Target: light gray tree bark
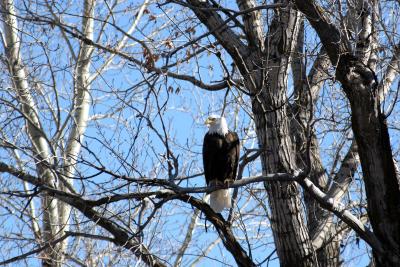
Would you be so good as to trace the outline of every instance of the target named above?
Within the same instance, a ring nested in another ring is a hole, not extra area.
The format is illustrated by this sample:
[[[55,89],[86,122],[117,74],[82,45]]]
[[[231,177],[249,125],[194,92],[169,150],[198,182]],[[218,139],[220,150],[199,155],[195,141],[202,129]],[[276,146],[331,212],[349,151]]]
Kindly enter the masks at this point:
[[[63,157],[64,164],[63,173],[64,179],[59,181],[59,188],[64,191],[70,191],[73,186],[73,178],[76,172],[77,166],[77,161],[81,148],[81,144],[83,141],[83,135],[86,129],[89,117],[89,112],[91,104],[90,87],[89,79],[90,75],[91,58],[94,48],[90,45],[82,42],[80,48],[76,61],[76,66],[74,76],[74,99],[71,113],[72,119],[72,126],[69,134],[68,139]],[[82,32],[85,37],[93,41],[94,29],[94,13],[96,1],[94,0],[85,0],[83,6],[82,28]],[[66,203],[59,203],[60,217],[60,223],[63,231],[68,231],[69,227],[69,222],[71,215],[71,206]],[[61,244],[61,250],[65,251],[68,243],[68,239],[65,239]]]
[[[20,108],[25,118],[27,133],[34,149],[32,157],[35,159],[38,176],[43,177],[48,185],[63,191],[75,193],[73,182],[77,167],[77,160],[79,156],[84,135],[89,119],[89,112],[91,104],[90,84],[110,63],[115,55],[110,56],[102,68],[97,71],[92,77],[90,71],[91,65],[91,59],[94,48],[86,42],[81,42],[79,51],[74,58],[76,65],[74,72],[74,86],[73,103],[66,121],[59,130],[56,140],[60,142],[60,147],[64,147],[63,141],[64,137],[67,141],[62,156],[62,171],[57,174],[49,166],[54,164],[55,151],[44,131],[39,117],[37,105],[32,97],[30,85],[28,81],[27,70],[23,62],[18,21],[18,15],[15,10],[15,4],[13,0],[5,0],[1,2],[2,24],[3,27],[2,39],[6,54],[11,78],[15,91],[19,98]],[[71,217],[71,207],[68,203],[60,201],[44,193],[42,203],[43,227],[39,244],[48,244],[64,235],[69,229],[69,221]],[[59,243],[55,243],[42,251],[43,266],[60,266],[63,262],[69,238],[62,238]],[[95,0],[84,0],[83,5],[82,27],[81,32],[88,40],[93,40],[94,34]],[[33,202],[30,202],[35,237],[40,234],[34,215]],[[133,23],[128,35],[134,31],[141,17],[140,15]],[[75,55],[71,44],[61,27],[62,33],[68,44],[72,54]],[[127,37],[119,42],[118,48],[120,49],[126,45]],[[143,14],[143,10],[149,1],[145,1],[140,12]],[[66,125],[71,122],[71,129],[66,132]],[[29,191],[29,186],[24,182],[25,191]],[[56,19],[60,21],[54,12],[51,12]],[[48,8],[52,11],[52,7],[48,4]]]
[[[31,95],[27,74],[21,55],[21,41],[19,37],[18,29],[19,29],[13,0],[5,0],[1,2],[1,11],[3,19],[3,40],[8,63],[10,76],[20,103],[21,110],[25,118],[27,131],[34,150],[32,156],[35,160],[37,174],[44,179],[45,183],[49,185],[54,186],[56,182],[54,174],[48,167],[53,162],[51,149],[49,145],[48,139],[41,126],[36,105]],[[59,225],[59,214],[57,205],[58,201],[45,193],[42,198],[43,220],[42,242],[48,242],[60,236]],[[45,250],[43,254],[43,266],[55,266],[58,258],[59,258],[58,245]]]

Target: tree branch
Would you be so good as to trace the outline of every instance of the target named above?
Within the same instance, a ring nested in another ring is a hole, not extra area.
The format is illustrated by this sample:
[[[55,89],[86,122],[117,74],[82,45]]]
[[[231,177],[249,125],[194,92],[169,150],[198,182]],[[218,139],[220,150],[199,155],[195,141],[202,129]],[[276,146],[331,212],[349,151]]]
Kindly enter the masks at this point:
[[[393,82],[400,72],[400,43],[398,43],[394,48],[393,55],[386,69],[386,71],[381,81],[378,86],[379,98],[380,102],[384,101],[385,97],[387,94],[393,83]]]
[[[317,2],[313,1],[294,0],[295,6],[306,16],[308,20],[319,36],[321,41],[329,56],[331,61],[334,66],[338,63],[340,56],[348,53],[350,50],[342,40],[341,33],[329,19],[326,15],[326,11],[324,9],[317,5]]]
[[[147,262],[158,261],[149,253],[146,248],[140,249],[142,245],[134,238],[129,238],[126,231],[109,219],[105,218],[93,209],[93,207],[129,199],[143,199],[150,196],[157,198],[164,198],[177,199],[189,203],[204,212],[208,220],[212,222],[217,229],[226,247],[233,255],[238,262],[245,262],[250,263],[251,261],[236,240],[221,215],[212,211],[208,204],[189,195],[187,193],[211,192],[222,187],[182,188],[162,179],[152,179],[150,184],[164,186],[169,185],[171,189],[155,191],[151,192],[114,195],[94,200],[87,200],[78,195],[65,192],[49,187],[40,182],[38,178],[15,169],[12,167],[0,162],[0,172],[6,172],[40,187],[56,198],[69,204],[79,210],[87,217],[114,235],[116,244],[120,245],[134,252],[137,257],[143,257],[143,255],[148,255]],[[272,179],[289,179],[297,182],[313,197],[319,202],[322,207],[332,212],[348,225],[377,252],[382,253],[392,258],[396,258],[397,256],[384,250],[381,243],[371,231],[357,218],[344,208],[343,204],[329,197],[313,184],[310,180],[306,178],[304,172],[298,171],[295,175],[287,174],[274,174],[235,181],[230,187],[231,188],[242,186],[246,184],[271,180]],[[135,182],[144,182],[144,179],[136,179]]]
[[[264,42],[262,25],[261,18],[261,13],[258,9],[254,11],[245,13],[242,16],[244,22],[244,26],[245,32],[249,46],[253,49],[256,49],[263,53],[264,49]],[[255,0],[237,0],[238,7],[242,12],[246,10],[250,10],[256,6]]]
[[[143,260],[147,265],[164,267],[165,265],[155,256],[134,236],[130,236],[128,231],[109,219],[103,216],[92,208],[91,201],[85,200],[79,195],[55,189],[43,183],[42,179],[31,175],[0,162],[0,172],[6,172],[16,177],[39,187],[48,193],[48,195],[52,196],[66,203],[80,211],[88,218],[101,227],[105,229],[114,236],[113,243],[123,247],[129,250],[137,257]]]

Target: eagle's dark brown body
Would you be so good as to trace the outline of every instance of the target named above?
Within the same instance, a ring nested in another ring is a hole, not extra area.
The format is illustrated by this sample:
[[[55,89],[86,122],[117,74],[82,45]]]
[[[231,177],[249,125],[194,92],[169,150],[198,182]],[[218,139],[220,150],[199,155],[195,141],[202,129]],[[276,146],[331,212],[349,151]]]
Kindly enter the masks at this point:
[[[203,160],[205,176],[206,181],[208,186],[211,181],[217,181],[223,183],[228,180],[232,181],[236,179],[236,175],[237,171],[239,156],[240,145],[238,135],[234,132],[229,131],[225,136],[223,136],[217,133],[207,133],[204,138],[203,149]]]

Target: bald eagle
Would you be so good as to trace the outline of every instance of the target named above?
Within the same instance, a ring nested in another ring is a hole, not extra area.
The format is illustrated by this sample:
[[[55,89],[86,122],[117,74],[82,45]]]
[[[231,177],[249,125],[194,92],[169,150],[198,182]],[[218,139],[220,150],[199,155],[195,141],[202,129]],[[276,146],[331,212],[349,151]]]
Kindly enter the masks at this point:
[[[233,182],[236,178],[239,156],[240,145],[238,136],[235,132],[229,131],[225,118],[217,115],[211,115],[205,122],[209,129],[204,138],[203,147],[203,163],[206,182],[208,186],[217,185],[226,185]],[[210,195],[210,206],[216,213],[220,213],[225,208],[231,208],[231,196],[229,189],[221,189],[212,192]]]

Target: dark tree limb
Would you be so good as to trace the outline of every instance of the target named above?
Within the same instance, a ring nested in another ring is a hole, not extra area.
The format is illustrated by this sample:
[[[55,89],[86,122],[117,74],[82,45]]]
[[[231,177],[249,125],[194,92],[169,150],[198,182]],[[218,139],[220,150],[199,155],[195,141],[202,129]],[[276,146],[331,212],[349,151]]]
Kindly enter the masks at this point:
[[[400,179],[397,174],[393,158],[388,129],[385,118],[381,111],[377,78],[374,71],[353,55],[351,50],[342,39],[342,33],[329,20],[324,9],[317,5],[317,2],[309,0],[305,1],[295,0],[294,2],[299,10],[304,13],[312,26],[319,36],[331,61],[336,68],[336,78],[341,82],[344,91],[350,103],[352,114],[352,128],[357,144],[363,173],[368,205],[368,212],[373,230],[378,238],[384,246],[383,251],[374,251],[378,266],[392,266],[399,265],[400,245]],[[386,257],[389,253],[393,257]]]

